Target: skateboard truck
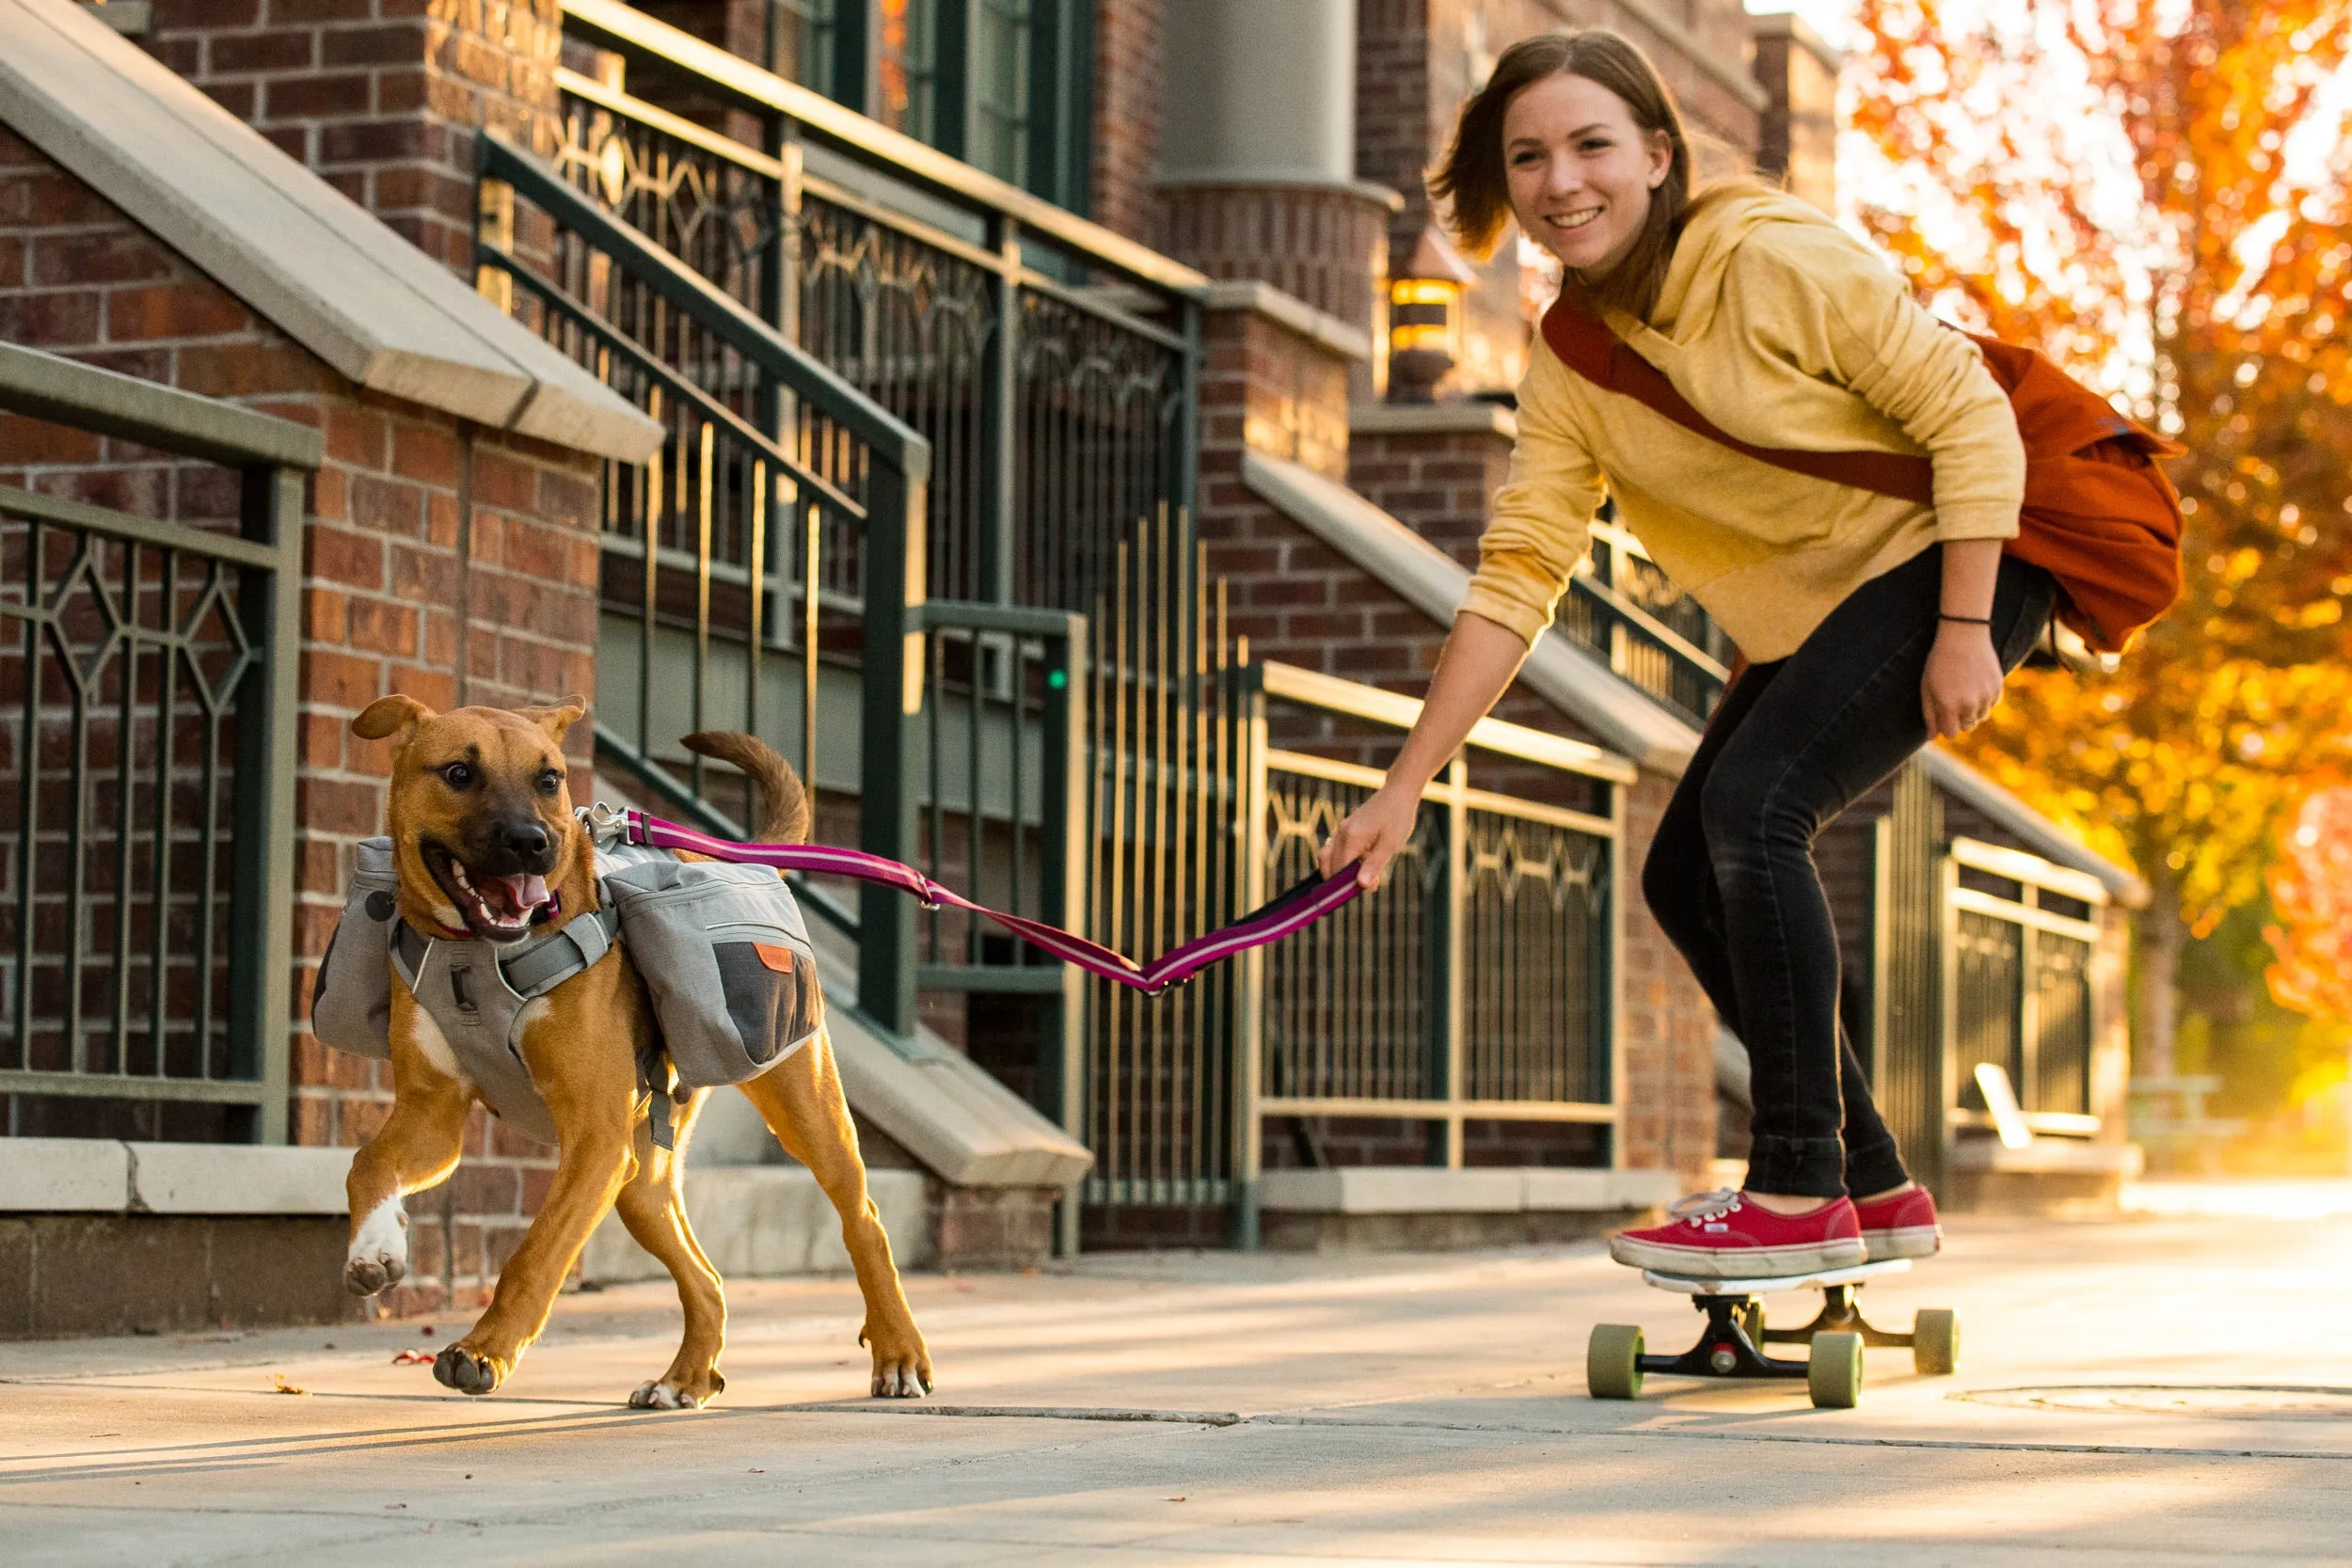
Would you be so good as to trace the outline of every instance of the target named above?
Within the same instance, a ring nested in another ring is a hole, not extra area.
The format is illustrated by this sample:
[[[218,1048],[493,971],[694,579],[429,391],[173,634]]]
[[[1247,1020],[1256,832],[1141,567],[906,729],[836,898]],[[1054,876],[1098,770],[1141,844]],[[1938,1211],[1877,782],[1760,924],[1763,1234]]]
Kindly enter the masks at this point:
[[[1957,1368],[1958,1318],[1950,1309],[1920,1309],[1909,1333],[1879,1329],[1863,1319],[1856,1298],[1860,1286],[1873,1276],[1908,1271],[1907,1259],[1803,1275],[1737,1280],[1698,1278],[1644,1271],[1645,1284],[1688,1294],[1708,1322],[1698,1342],[1679,1355],[1647,1354],[1639,1326],[1597,1324],[1588,1344],[1588,1388],[1594,1398],[1637,1398],[1645,1374],[1744,1379],[1804,1378],[1814,1406],[1850,1409],[1859,1402],[1865,1347],[1911,1347],[1915,1370],[1924,1375],[1948,1373]],[[1801,1327],[1773,1330],[1766,1324],[1763,1295],[1806,1289],[1821,1289],[1824,1303],[1814,1320]],[[1803,1343],[1810,1352],[1804,1359],[1774,1357],[1761,1347],[1773,1343]]]

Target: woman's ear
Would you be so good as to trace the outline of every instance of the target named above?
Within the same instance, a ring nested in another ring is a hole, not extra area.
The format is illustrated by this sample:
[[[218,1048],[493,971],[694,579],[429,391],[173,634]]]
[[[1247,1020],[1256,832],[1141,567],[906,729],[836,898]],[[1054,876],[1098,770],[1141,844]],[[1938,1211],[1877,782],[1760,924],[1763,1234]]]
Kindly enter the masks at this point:
[[[1647,138],[1651,156],[1648,187],[1652,192],[1661,188],[1672,170],[1674,159],[1674,145],[1672,136],[1668,132],[1661,130],[1650,133]]]

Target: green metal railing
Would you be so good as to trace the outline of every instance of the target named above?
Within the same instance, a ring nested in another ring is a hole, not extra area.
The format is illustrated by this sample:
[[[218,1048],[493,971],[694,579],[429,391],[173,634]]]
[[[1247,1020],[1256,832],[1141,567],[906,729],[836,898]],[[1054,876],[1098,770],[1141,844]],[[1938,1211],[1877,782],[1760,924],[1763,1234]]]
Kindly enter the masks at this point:
[[[296,667],[305,473],[322,461],[318,431],[13,346],[0,345],[0,410],[91,436],[73,451],[0,450],[0,467],[24,476],[24,486],[0,486],[0,615],[15,631],[0,658],[0,1082],[9,1133],[133,1129],[139,1134],[282,1143],[286,1135],[292,922]],[[135,474],[170,481],[144,488],[175,499],[176,517],[142,516],[70,498]],[[216,1107],[211,1118],[165,1123],[171,1105]],[[137,1107],[130,1123],[104,1119],[102,1100]],[[203,464],[232,470],[230,485],[207,484]]]
[[[547,165],[499,135],[479,137],[484,218],[477,259],[515,314],[668,426],[666,450],[644,467],[608,463],[604,480],[598,744],[675,807],[719,832],[744,834],[742,796],[726,797],[675,741],[699,727],[739,727],[779,742],[807,778],[854,809],[860,847],[898,859],[910,858],[917,832],[917,796],[911,783],[920,701],[929,442],[691,268],[588,198]],[[812,889],[815,907],[852,927],[860,941],[859,1006],[891,1037],[912,1037],[915,1024],[915,911],[903,897],[869,886],[856,892],[856,911]],[[850,721],[838,727],[847,768],[825,748],[828,685]]]
[[[2097,913],[2108,897],[2099,879],[2027,854],[1963,837],[1952,840],[1945,863],[1947,1037],[1950,1042],[1950,1123],[1956,1127],[1991,1127],[1994,1120],[1974,1080],[1979,1063],[1998,1066],[2012,1085],[2028,1127],[2038,1133],[2094,1136],[2102,1126],[2090,1102],[2094,1011],[2091,971],[2099,932]]]
[[[1601,656],[1614,671],[1689,721],[1703,726],[1725,686],[1734,651],[1729,641],[1697,603],[1673,585],[1632,534],[1605,516],[1592,529],[1592,549],[1573,579],[1559,614],[1560,628]]]

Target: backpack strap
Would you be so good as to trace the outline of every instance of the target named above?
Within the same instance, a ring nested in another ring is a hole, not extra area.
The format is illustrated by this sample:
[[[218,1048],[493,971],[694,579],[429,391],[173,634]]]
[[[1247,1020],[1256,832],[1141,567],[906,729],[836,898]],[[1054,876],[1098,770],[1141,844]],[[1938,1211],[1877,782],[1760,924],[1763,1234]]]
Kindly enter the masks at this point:
[[[1664,374],[1624,342],[1606,323],[1574,307],[1564,293],[1543,317],[1542,329],[1547,344],[1569,370],[1604,389],[1633,399],[1673,423],[1749,458],[1798,474],[1928,506],[1933,503],[1933,469],[1928,457],[1883,451],[1817,451],[1758,446],[1730,436],[1694,408]]]

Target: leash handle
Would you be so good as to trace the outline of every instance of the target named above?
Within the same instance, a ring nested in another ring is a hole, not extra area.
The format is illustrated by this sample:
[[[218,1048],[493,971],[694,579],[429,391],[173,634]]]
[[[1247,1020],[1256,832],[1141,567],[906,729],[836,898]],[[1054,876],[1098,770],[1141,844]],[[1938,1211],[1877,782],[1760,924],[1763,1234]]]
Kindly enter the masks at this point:
[[[846,877],[892,888],[916,897],[927,909],[956,908],[976,913],[1035,946],[1097,975],[1154,996],[1190,978],[1201,969],[1302,930],[1351,901],[1361,892],[1354,863],[1328,879],[1309,878],[1236,922],[1195,938],[1143,964],[1098,943],[1044,922],[989,908],[965,897],[902,863],[865,851],[822,846],[744,843],[722,838],[633,810],[597,817],[599,828],[617,820],[624,841],[642,847],[695,853],[726,863]]]

